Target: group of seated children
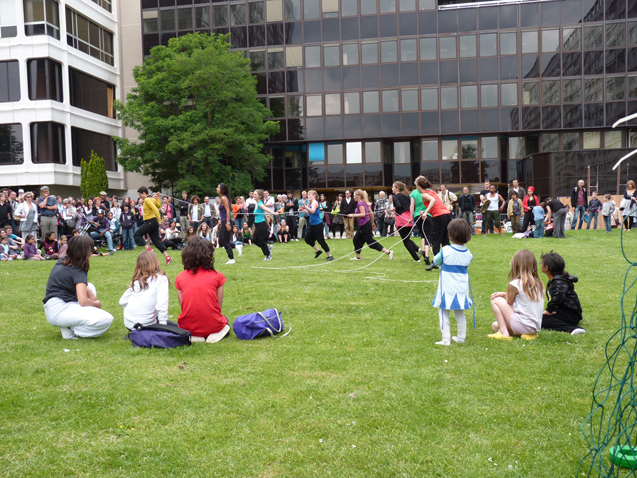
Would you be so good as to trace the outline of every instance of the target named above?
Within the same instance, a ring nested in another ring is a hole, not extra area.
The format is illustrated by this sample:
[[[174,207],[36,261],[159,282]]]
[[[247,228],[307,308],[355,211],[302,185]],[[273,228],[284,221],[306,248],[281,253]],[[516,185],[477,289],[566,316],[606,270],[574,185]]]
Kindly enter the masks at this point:
[[[24,241],[13,234],[11,226],[7,226],[0,230],[0,261],[8,261],[20,259],[36,261],[58,259],[66,255],[67,245],[67,238],[63,235],[57,240],[54,232],[49,232],[45,234],[42,243],[42,250],[39,249],[34,235],[28,234]]]
[[[528,250],[521,250],[515,253],[511,261],[506,292],[496,292],[491,295],[491,306],[496,320],[492,325],[493,334],[488,335],[489,339],[512,340],[512,336],[519,336],[527,341],[536,339],[541,329],[555,330],[576,335],[585,333],[584,329],[578,326],[582,318],[582,309],[573,285],[579,280],[565,271],[565,262],[560,255],[552,251],[541,256],[541,270],[548,278],[546,289],[548,304],[544,307],[544,285],[538,274],[538,265],[534,254]],[[466,319],[463,312],[472,308],[472,299],[468,296],[469,288],[468,267],[473,258],[466,245],[471,239],[471,228],[465,220],[455,219],[449,223],[448,230],[450,245],[444,246],[434,259],[434,263],[440,266],[440,278],[437,292],[432,305],[439,309],[440,326],[442,333],[442,340],[435,345],[450,345],[452,340],[458,343],[464,343],[466,339]],[[457,323],[458,335],[451,337],[450,331],[449,314],[453,310]]]
[[[211,242],[201,237],[192,237],[182,252],[183,271],[176,277],[175,286],[181,310],[177,324],[168,320],[170,281],[160,266],[158,258],[153,252],[145,251],[138,256],[131,282],[118,303],[124,307],[124,326],[131,331],[135,325],[166,324],[170,323],[191,332],[193,342],[215,343],[228,336],[230,329],[227,318],[221,313],[223,300],[225,277],[214,269],[214,247]],[[60,328],[64,339],[72,339],[76,337],[98,337],[111,326],[113,316],[101,309],[101,302],[97,300],[95,287],[87,281],[87,273],[90,267],[89,260],[93,252],[92,240],[86,236],[78,236],[70,239],[66,258],[59,260],[53,268],[48,279],[44,301],[45,314],[50,324]]]

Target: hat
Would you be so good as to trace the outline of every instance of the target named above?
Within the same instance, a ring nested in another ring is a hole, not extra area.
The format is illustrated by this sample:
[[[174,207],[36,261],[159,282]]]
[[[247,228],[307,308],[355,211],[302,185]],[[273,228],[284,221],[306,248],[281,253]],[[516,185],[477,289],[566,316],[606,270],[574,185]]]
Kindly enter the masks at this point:
[[[208,336],[206,340],[206,343],[215,343],[220,341],[224,338],[228,336],[230,332],[230,327],[227,323],[222,329],[220,332],[215,333]]]
[[[45,185],[46,186],[42,186],[40,189],[42,190],[40,191],[49,190],[49,187]]]
[[[533,186],[529,186],[528,189],[529,192],[535,192],[535,188]]]
[[[103,191],[101,191],[100,193],[100,197],[102,195],[107,195],[107,192]]]
[[[24,191],[23,189],[19,189],[18,192],[18,193],[22,193],[23,195]]]
[[[100,209],[97,211],[98,216],[100,214],[104,214],[104,210]]]

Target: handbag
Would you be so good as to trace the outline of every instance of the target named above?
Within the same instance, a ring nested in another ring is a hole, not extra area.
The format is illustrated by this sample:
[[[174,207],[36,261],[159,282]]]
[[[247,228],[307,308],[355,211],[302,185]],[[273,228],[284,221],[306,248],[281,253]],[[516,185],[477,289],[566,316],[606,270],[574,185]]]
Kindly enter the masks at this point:
[[[173,325],[154,324],[145,326],[136,323],[132,331],[125,337],[131,341],[134,347],[151,348],[161,348],[165,349],[178,347],[186,345],[191,345],[191,332]]]
[[[487,211],[491,201],[487,199],[482,203],[480,210],[482,214],[485,214]]]
[[[585,223],[589,224],[591,220],[591,218],[588,213],[585,213],[583,219]]]
[[[268,309],[263,312],[258,312],[244,315],[237,317],[233,323],[233,329],[237,337],[242,340],[251,340],[263,336],[275,336],[285,330],[285,326],[281,317],[282,313],[275,309]],[[279,337],[283,337],[289,334],[291,327],[290,325],[288,331]]]

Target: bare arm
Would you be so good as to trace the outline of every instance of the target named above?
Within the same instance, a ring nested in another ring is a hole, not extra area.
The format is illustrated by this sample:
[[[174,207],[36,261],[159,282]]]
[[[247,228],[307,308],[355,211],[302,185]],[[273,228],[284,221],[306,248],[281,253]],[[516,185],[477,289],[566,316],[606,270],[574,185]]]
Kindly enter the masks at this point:
[[[182,303],[182,291],[178,289],[177,290],[177,296],[180,306]]]
[[[76,286],[76,294],[78,299],[78,303],[83,307],[92,307],[101,308],[101,301],[97,300],[95,296],[92,292],[88,290],[87,284],[83,283],[77,283]]]
[[[507,288],[507,303],[512,306],[518,293],[518,291],[516,288],[509,284]]]
[[[427,193],[423,193],[422,195],[423,201],[427,201],[429,202],[427,207],[425,211],[421,211],[421,216],[426,217],[426,216],[430,211],[433,207],[435,203],[438,199],[437,195],[433,196],[432,196]]]
[[[502,206],[500,207],[500,211],[503,211],[505,204],[503,197],[499,194],[498,194],[500,202],[501,202]]]
[[[217,290],[217,295],[219,307],[220,311],[222,308],[223,299],[224,291],[224,285],[221,285]]]

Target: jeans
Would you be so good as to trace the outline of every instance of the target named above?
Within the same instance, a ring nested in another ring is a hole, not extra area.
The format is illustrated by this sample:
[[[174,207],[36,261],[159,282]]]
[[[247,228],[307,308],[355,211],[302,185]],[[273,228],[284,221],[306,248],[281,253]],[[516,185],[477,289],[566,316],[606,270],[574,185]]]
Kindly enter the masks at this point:
[[[245,221],[245,218],[235,218],[234,221],[234,225],[236,225],[237,226],[239,231],[242,231],[243,229],[243,225]]]
[[[474,215],[472,211],[465,211],[463,212],[462,213],[462,219],[463,219],[470,225],[471,229],[472,235],[475,235],[474,220]]]
[[[586,207],[584,206],[578,206],[574,208],[573,219],[571,225],[571,229],[575,231],[578,221],[578,212],[579,214],[579,229],[581,230],[583,225],[584,219],[584,215],[586,211]]]
[[[612,216],[608,215],[610,216],[603,216],[606,229],[606,232],[612,232],[612,221],[611,223]]]
[[[103,237],[105,237],[107,241],[107,247],[109,251],[114,250],[112,238],[110,231],[105,231]],[[94,231],[90,233],[90,235],[93,239],[97,239],[100,238],[100,233]]]
[[[131,228],[122,230],[123,236],[123,249],[126,250],[132,250],[135,245],[134,240],[134,231],[132,227]]]
[[[200,223],[199,224],[202,222],[206,222],[211,229],[213,226],[213,218],[211,217],[204,217]]]
[[[586,227],[587,230],[591,228],[591,225],[594,220],[594,225],[592,229],[595,230],[597,229],[598,223],[597,225],[599,211],[597,211],[593,213],[589,213],[590,220]]]
[[[536,220],[535,223],[536,228],[534,232],[534,238],[544,238],[544,221],[543,219],[541,220]]]
[[[384,214],[381,216],[376,218],[377,231],[378,231],[380,236],[382,237],[386,237],[387,231],[387,226],[384,222]]]

